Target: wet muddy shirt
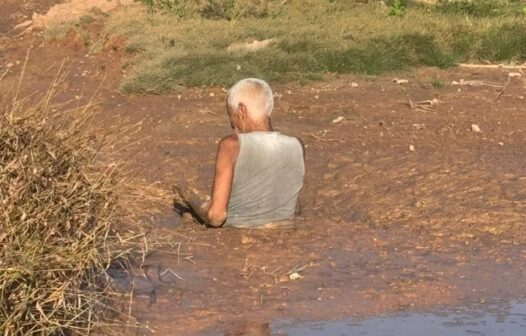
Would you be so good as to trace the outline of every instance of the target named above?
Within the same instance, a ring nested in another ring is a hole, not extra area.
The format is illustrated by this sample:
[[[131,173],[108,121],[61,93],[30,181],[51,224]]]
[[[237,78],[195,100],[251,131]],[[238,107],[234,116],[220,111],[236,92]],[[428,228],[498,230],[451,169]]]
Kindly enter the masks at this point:
[[[225,225],[229,226],[249,228],[290,219],[294,216],[299,193],[303,185],[304,167],[303,149],[300,141],[296,138],[283,135],[277,132],[252,132],[238,135],[239,143],[239,152],[235,166],[231,192],[227,212],[227,217]]]

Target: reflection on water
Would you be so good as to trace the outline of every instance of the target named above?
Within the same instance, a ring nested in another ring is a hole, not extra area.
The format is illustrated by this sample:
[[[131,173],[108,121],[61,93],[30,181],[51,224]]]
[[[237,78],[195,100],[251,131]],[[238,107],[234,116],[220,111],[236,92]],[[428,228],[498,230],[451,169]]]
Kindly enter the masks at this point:
[[[518,336],[526,336],[526,304],[517,302],[509,304],[494,304],[482,305],[476,308],[467,308],[443,311],[436,313],[411,313],[396,315],[390,315],[362,320],[354,319],[339,321],[304,322],[276,321],[270,325],[272,332],[268,335],[307,336],[340,336],[344,335],[399,336],[447,336],[482,335],[491,336],[495,335]]]

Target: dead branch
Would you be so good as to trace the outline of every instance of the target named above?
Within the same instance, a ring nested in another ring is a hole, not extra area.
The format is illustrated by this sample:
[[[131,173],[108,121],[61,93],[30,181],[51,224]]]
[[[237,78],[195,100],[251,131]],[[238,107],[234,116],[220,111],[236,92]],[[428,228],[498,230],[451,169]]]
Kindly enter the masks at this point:
[[[495,100],[498,100],[501,95],[502,95],[509,85],[511,81],[511,77],[508,77],[508,80],[505,86],[500,90],[499,91],[496,97],[495,96]]]
[[[470,64],[462,63],[457,65],[457,66],[465,68],[475,68],[496,69],[526,69],[526,64],[519,65],[515,65],[495,64]]]
[[[330,139],[325,139],[315,135],[316,134],[310,134],[308,135],[319,141],[324,142],[344,142],[344,140],[340,139],[332,138],[334,139],[328,138]]]

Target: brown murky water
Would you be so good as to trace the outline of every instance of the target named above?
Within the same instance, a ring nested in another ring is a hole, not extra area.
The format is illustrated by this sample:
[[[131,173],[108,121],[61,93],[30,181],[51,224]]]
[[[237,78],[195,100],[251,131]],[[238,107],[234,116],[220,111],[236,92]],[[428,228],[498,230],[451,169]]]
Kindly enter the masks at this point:
[[[296,322],[279,321],[269,325],[267,335],[300,336],[331,336],[354,335],[395,336],[401,335],[408,336],[440,336],[489,335],[523,336],[526,332],[526,305],[518,302],[503,303],[468,308],[464,307],[431,313],[406,313],[376,317],[365,319],[352,319],[340,321]]]
[[[173,250],[151,255],[146,262],[154,269],[176,273],[169,281],[159,281],[153,274],[154,301],[150,290],[134,297],[134,314],[158,335],[198,335],[213,332],[235,334],[240,324],[269,325],[270,332],[294,335],[313,334],[311,321],[343,321],[335,324],[320,322],[327,335],[337,335],[343,324],[374,335],[371,325],[395,326],[389,317],[366,319],[370,316],[390,316],[397,320],[400,312],[416,312],[403,317],[408,324],[433,322],[439,332],[443,320],[419,312],[461,307],[467,303],[520,300],[525,298],[526,236],[526,89],[524,77],[512,79],[503,92],[492,86],[455,86],[451,81],[474,80],[505,86],[509,77],[505,70],[452,69],[445,71],[426,69],[403,74],[410,82],[404,86],[393,83],[390,76],[371,78],[355,76],[334,77],[307,85],[275,83],[276,107],[274,122],[279,131],[303,138],[307,152],[307,177],[301,200],[303,213],[296,221],[297,229],[260,232],[227,229],[209,230],[176,216],[167,204],[165,220],[155,220],[154,231],[174,241]],[[189,89],[169,96],[124,97],[115,91],[123,71],[120,66],[123,55],[114,50],[98,56],[89,56],[83,46],[47,45],[37,38],[27,70],[24,93],[46,88],[64,56],[73,61],[62,99],[91,95],[106,75],[97,97],[101,107],[100,122],[110,130],[118,131],[123,123],[141,123],[141,130],[121,153],[147,180],[159,181],[168,187],[185,180],[204,191],[210,188],[217,141],[231,131],[225,114],[222,88]],[[32,36],[2,42],[6,63],[23,59]],[[0,83],[3,92],[17,85],[20,68],[15,66]],[[436,99],[437,103],[427,110],[408,105],[409,98],[412,103]],[[447,85],[436,89],[429,83],[437,77]],[[473,132],[472,124],[479,126],[481,132]],[[138,333],[151,334],[146,328]]]
[[[227,332],[216,331],[208,333],[209,336],[240,335],[263,336],[341,336],[352,335],[395,336],[419,336],[423,335],[436,336],[494,335],[523,336],[526,330],[526,305],[518,302],[494,302],[483,305],[477,305],[469,307],[457,307],[431,312],[404,312],[361,319],[357,318],[351,318],[333,321],[295,321],[279,320],[268,323],[250,323],[240,324],[237,330]]]

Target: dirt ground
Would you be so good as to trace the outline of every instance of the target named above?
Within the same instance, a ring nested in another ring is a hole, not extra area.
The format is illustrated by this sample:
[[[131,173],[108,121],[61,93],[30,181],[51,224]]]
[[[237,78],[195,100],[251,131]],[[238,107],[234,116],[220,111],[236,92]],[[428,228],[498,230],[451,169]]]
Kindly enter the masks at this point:
[[[154,304],[149,296],[135,296],[134,314],[158,335],[204,335],[208,334],[259,335],[256,327],[276,319],[330,320],[352,316],[369,316],[404,310],[417,311],[447,306],[526,298],[526,77],[508,78],[510,70],[456,69],[447,70],[425,69],[397,75],[409,81],[406,85],[393,82],[393,77],[332,76],[325,81],[303,85],[272,83],[276,96],[274,124],[280,132],[300,137],[305,142],[307,175],[301,197],[302,215],[296,219],[297,229],[266,231],[207,229],[179,217],[167,206],[164,217],[154,219],[154,229],[180,243],[171,253],[154,253],[146,263],[172,269],[180,279],[170,284],[158,283]],[[16,87],[28,46],[33,44],[22,89],[25,94],[48,88],[64,58],[71,66],[61,99],[85,100],[97,91],[96,97],[100,104],[100,123],[117,132],[123,124],[142,124],[120,153],[143,173],[143,178],[169,186],[186,180],[205,192],[210,189],[217,141],[231,131],[224,109],[224,89],[218,87],[189,89],[164,96],[123,97],[117,90],[119,80],[126,74],[118,44],[109,46],[101,55],[87,55],[86,47],[71,40],[50,44],[43,42],[38,34],[17,36],[7,28],[0,37],[0,77],[11,66],[0,83],[2,94]],[[463,79],[475,85],[451,85]],[[435,99],[432,106],[414,103]],[[291,281],[291,273],[298,273],[301,278]],[[0,27],[17,23],[3,20]],[[22,11],[13,4],[12,13]],[[146,328],[137,334],[151,334]]]

